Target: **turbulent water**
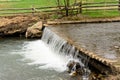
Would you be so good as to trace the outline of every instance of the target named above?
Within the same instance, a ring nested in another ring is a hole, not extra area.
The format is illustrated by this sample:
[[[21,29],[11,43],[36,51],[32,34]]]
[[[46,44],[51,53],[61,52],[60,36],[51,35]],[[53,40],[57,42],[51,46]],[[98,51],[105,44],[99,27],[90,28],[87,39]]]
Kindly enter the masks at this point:
[[[89,77],[88,77],[90,73],[90,70],[88,69],[88,65],[87,65],[89,60],[87,56],[82,56],[82,54],[80,54],[79,50],[75,48],[75,46],[69,44],[66,40],[59,36],[54,32],[50,30],[50,29],[46,27],[43,32],[42,38],[42,42],[43,40],[45,44],[46,43],[50,48],[51,49],[57,54],[62,55],[60,56],[64,56],[64,59],[63,60],[67,62],[68,61],[73,60],[71,61],[75,60],[74,61],[79,63],[81,68],[81,70],[83,70],[84,71],[81,77],[83,77],[82,80],[88,80]],[[76,69],[74,66],[73,69]],[[57,60],[56,63],[58,62]],[[59,64],[58,66],[60,66]],[[65,59],[67,60],[64,60]]]
[[[59,55],[59,54],[54,53],[49,49],[47,45],[42,42],[44,41],[38,40],[33,40],[19,39],[8,38],[10,39],[0,39],[0,80],[72,80],[69,76],[69,74],[64,72],[66,68],[65,63],[66,65],[67,58],[63,58],[65,57]]]
[[[87,66],[82,63],[81,60],[84,57],[80,55],[78,50],[73,46],[69,44],[63,39],[50,30],[46,28],[44,29],[42,40],[30,40],[18,38],[15,39],[15,38],[0,39],[0,80],[78,80],[78,77],[80,80],[80,76],[75,77],[71,77],[66,71],[67,67],[66,66],[68,61],[72,59],[78,61],[82,67],[87,68]],[[85,74],[83,74],[83,80],[88,80],[88,76],[85,71]],[[76,57],[79,55],[80,58]]]

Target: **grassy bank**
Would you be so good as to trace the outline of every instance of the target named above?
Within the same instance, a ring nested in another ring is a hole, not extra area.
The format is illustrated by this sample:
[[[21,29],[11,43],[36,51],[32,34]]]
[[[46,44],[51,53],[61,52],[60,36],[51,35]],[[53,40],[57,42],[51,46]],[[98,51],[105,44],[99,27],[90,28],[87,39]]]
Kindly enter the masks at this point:
[[[8,1],[10,0],[2,1],[0,0],[0,9],[7,8],[31,8],[36,7],[40,8],[38,7],[53,6],[57,6],[57,2],[56,1],[58,0],[12,0]],[[90,17],[94,18],[99,17],[113,17],[120,16],[120,11],[116,10],[118,9],[114,10],[91,10],[85,9],[82,11],[82,15],[87,16],[85,17]],[[113,2],[115,3],[112,4],[117,4],[119,3],[113,1],[116,1],[114,0],[82,0],[83,1],[81,2],[85,3],[88,2],[86,3],[101,2],[106,2],[104,3],[109,2]],[[31,12],[31,10],[9,10],[5,11],[0,11],[0,15],[4,15],[4,13],[8,12],[7,13],[12,13],[12,12],[16,13],[23,12]],[[99,6],[104,5],[106,4],[88,4],[89,6],[92,5],[101,5]],[[70,0],[70,4],[73,4],[75,0],[72,0]],[[63,4],[63,0],[59,0],[61,1],[61,4]],[[80,2],[81,0],[76,0],[76,1]],[[8,15],[10,14],[6,14]]]
[[[0,4],[2,8],[27,8],[36,7],[49,6],[53,6],[57,3],[53,0],[22,0],[18,1],[0,1]]]
[[[56,6],[57,2],[56,1],[58,0],[12,0],[8,1],[10,0],[6,1],[8,0],[2,1],[0,0],[0,8],[24,8],[37,7],[50,6]],[[110,2],[115,0],[82,0],[82,2],[84,3],[89,2]],[[70,0],[70,3],[73,4],[75,0]],[[59,0],[61,1],[61,4],[63,4],[63,0]],[[78,2],[81,1],[81,0],[77,0]]]
[[[83,11],[83,15],[87,16],[85,17],[98,18],[102,18],[115,17],[120,16],[120,11],[116,10],[109,10],[111,11],[107,10],[109,11],[100,10],[97,10],[93,11]]]

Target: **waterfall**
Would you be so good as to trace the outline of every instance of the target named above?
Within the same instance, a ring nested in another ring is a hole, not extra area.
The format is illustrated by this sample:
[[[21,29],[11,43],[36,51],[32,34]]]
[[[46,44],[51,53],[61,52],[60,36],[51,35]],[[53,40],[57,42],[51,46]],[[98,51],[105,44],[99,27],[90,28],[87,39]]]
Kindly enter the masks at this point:
[[[50,46],[50,48],[54,50],[54,51],[59,53],[61,48],[62,48],[63,45],[67,43],[67,41],[66,41],[63,39],[62,39],[57,35],[53,32],[46,28],[45,27],[42,37],[42,41],[43,41]]]
[[[88,70],[88,57],[85,56],[80,54],[80,51],[75,48],[75,46],[69,44],[67,41],[60,37],[48,28],[46,27],[43,32],[42,39],[42,41],[46,43],[51,49],[57,53],[64,55],[68,57],[69,57],[69,59],[79,60],[80,65],[85,69],[85,73],[82,75],[84,76],[83,80],[87,80],[89,79],[85,78],[85,74],[88,78],[88,74],[86,73],[90,72]]]
[[[68,42],[60,37],[49,29],[47,28],[45,28],[43,32],[42,38],[42,42],[43,41],[48,45],[49,45],[50,48],[56,52],[59,53],[63,54],[68,55],[75,58],[77,56],[74,54],[79,54],[79,51],[75,49],[75,47],[69,44],[68,43]]]

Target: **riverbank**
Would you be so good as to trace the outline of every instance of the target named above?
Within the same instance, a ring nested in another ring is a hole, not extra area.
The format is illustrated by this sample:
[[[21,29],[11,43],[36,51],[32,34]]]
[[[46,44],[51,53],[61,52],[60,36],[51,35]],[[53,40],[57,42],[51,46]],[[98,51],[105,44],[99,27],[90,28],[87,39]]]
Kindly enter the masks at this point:
[[[23,36],[25,33],[28,27],[32,26],[34,24],[39,21],[40,21],[39,17],[34,15],[35,16],[31,15],[20,15],[18,16],[1,17],[0,20],[0,36],[2,37],[15,36],[19,37],[17,36]]]
[[[25,36],[26,31],[28,27],[30,27],[39,21],[44,21],[45,24],[48,24],[44,26],[50,25],[63,24],[72,24],[87,23],[100,23],[104,22],[102,23],[107,22],[116,22],[120,21],[120,17],[103,18],[88,18],[82,17],[81,19],[79,16],[77,21],[76,18],[74,19],[75,16],[71,17],[72,18],[68,17],[65,17],[61,19],[55,19],[55,20],[48,18],[47,17],[45,21],[43,18],[40,18],[44,16],[37,14],[38,15],[29,14],[27,15],[18,15],[14,16],[0,17],[0,36],[2,37],[15,36],[19,37],[20,36]]]
[[[8,36],[12,37],[10,36],[16,37],[14,36],[21,37],[23,37],[21,36],[25,37],[25,34],[28,28],[29,27],[33,26],[34,27],[33,25],[37,23],[39,21],[43,21],[45,20],[41,19],[39,15],[20,15],[18,16],[1,17],[0,20],[0,36],[3,37],[10,37]],[[115,17],[113,18],[96,18],[92,19],[88,18],[84,18],[79,20],[72,20],[68,18],[67,20],[67,18],[59,19],[53,21],[53,20],[51,21],[50,19],[46,19],[45,24],[48,24],[44,26],[46,26],[58,24],[74,24],[78,23],[76,24],[83,23],[94,23],[109,22],[113,22],[120,21],[120,17]],[[102,58],[101,61],[103,61]],[[109,76],[112,77],[114,76]],[[117,80],[116,78],[115,80]]]

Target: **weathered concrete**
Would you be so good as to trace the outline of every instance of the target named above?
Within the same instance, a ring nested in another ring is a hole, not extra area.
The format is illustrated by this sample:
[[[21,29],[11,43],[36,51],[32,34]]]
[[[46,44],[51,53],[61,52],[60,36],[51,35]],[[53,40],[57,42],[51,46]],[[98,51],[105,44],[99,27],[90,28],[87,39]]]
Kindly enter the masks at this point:
[[[110,17],[112,18],[89,18],[91,19],[87,18],[89,19],[75,20],[77,21],[73,20],[74,21],[66,20],[68,21],[64,20],[60,20],[52,21],[47,21],[48,26],[49,25],[62,24],[74,24],[87,23],[99,23],[112,22],[120,22],[120,17],[112,17],[114,18]]]
[[[100,70],[101,73],[110,74],[115,73],[119,74],[120,72],[120,54],[119,50],[120,42],[120,26],[119,22],[114,22],[116,23],[101,23],[83,24],[73,24],[63,25],[51,25],[50,29],[56,33],[58,35],[62,37],[69,42],[69,44],[76,46],[76,48],[80,50],[83,55],[86,55],[90,57],[90,61],[89,64],[92,64],[96,69]]]

